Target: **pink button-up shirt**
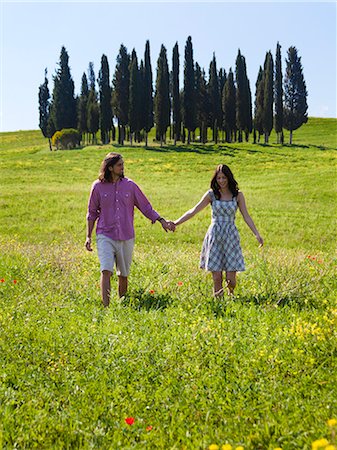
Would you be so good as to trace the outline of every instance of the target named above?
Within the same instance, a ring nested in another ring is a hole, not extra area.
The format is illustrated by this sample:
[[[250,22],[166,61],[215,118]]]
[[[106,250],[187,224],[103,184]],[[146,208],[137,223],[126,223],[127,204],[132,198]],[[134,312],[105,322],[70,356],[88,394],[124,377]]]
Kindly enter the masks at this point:
[[[148,218],[154,223],[160,216],[152,207],[149,201],[137,185],[131,180],[127,178],[123,178],[114,183],[110,182],[102,182],[97,180],[93,183],[90,194],[88,205],[87,219],[97,221],[96,230],[96,234],[102,234],[114,240],[128,240],[134,238],[135,234],[134,229],[134,205],[140,210],[144,216]]]

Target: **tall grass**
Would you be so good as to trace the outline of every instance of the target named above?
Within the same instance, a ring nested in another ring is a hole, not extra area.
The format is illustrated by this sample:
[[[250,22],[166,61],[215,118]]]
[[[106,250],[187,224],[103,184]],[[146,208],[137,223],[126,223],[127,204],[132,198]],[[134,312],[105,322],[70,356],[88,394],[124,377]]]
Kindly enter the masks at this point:
[[[157,148],[128,147],[117,149],[124,154],[127,174],[142,187],[156,209],[166,217],[176,218],[198,201],[207,188],[215,166],[220,163],[230,164],[246,197],[249,210],[266,242],[262,252],[240,216],[238,222],[247,270],[239,275],[237,295],[234,301],[214,302],[211,277],[198,269],[200,247],[210,219],[209,209],[168,235],[136,212],[136,245],[131,275],[129,296],[119,303],[115,292],[111,307],[106,311],[100,305],[98,255],[84,252],[86,206],[91,182],[96,178],[101,158],[114,147],[100,146],[70,151],[49,152],[47,143],[35,132],[1,133],[0,260],[0,358],[1,362],[0,407],[0,448],[40,448],[207,449],[211,444],[241,446],[247,449],[310,449],[314,441],[323,438],[322,448],[334,443],[336,429],[332,419],[337,418],[336,359],[337,326],[336,277],[336,199],[335,120],[310,119],[309,123],[295,133],[295,146],[238,144],[198,145]],[[131,426],[124,420],[131,417],[135,419]]]

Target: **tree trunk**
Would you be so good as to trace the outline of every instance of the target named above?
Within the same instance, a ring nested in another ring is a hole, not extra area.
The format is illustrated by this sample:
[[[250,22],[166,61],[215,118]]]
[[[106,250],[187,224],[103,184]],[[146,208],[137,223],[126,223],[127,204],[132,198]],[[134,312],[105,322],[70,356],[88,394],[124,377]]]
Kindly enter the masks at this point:
[[[189,145],[190,144],[191,134],[190,130],[188,129],[187,144]]]

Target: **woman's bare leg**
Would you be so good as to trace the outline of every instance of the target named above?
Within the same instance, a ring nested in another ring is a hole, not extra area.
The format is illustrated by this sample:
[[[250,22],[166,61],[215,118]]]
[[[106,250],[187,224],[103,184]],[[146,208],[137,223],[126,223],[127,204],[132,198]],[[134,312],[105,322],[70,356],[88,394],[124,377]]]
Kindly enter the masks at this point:
[[[234,290],[236,286],[236,272],[230,271],[228,272],[226,272],[226,277],[227,291],[229,296],[235,295],[234,294]]]
[[[223,281],[223,275],[221,271],[217,271],[219,272],[212,272],[213,282],[213,289],[214,297],[222,297],[223,295],[223,285],[222,287]]]

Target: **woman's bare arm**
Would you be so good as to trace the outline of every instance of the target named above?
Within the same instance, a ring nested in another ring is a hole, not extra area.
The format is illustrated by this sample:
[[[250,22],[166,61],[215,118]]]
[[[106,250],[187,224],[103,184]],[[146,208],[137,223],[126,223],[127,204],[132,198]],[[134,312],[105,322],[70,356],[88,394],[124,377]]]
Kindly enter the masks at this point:
[[[244,196],[242,192],[239,192],[237,199],[239,209],[245,221],[249,227],[252,231],[261,246],[263,246],[263,240],[258,231],[253,221],[248,212]]]
[[[211,201],[210,196],[208,192],[206,192],[199,202],[191,209],[184,213],[180,218],[175,221],[174,222],[175,225],[179,225],[185,222],[190,219],[195,215],[205,208]]]

